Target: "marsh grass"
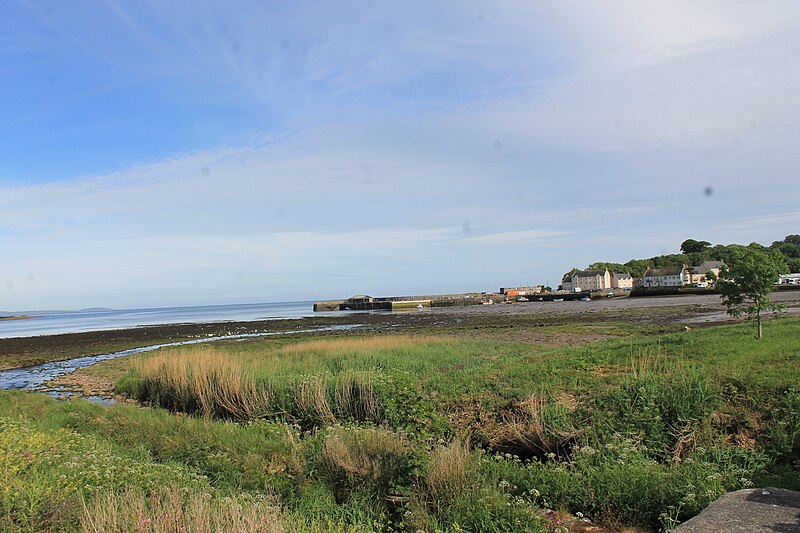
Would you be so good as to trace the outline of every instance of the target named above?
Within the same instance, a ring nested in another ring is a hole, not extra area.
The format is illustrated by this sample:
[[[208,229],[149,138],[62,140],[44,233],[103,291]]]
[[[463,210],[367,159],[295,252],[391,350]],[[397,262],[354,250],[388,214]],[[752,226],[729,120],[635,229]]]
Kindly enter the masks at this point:
[[[342,500],[355,491],[366,491],[378,499],[383,499],[390,493],[393,486],[407,485],[414,470],[412,445],[401,435],[378,427],[358,428],[336,426],[328,429],[320,436],[321,444],[319,453],[316,457],[320,473],[333,487],[338,500]]]
[[[423,337],[384,336],[378,337],[312,340],[284,346],[258,354],[208,347],[196,347],[178,350],[162,350],[137,361],[131,373],[117,383],[117,389],[142,401],[152,403],[171,410],[236,420],[247,420],[283,416],[307,426],[325,426],[341,421],[352,420],[378,423],[384,420],[384,406],[374,380],[386,363],[407,353],[415,346],[428,348],[448,344],[452,340]]]
[[[464,494],[470,491],[473,484],[471,480],[477,471],[469,446],[464,440],[453,440],[450,444],[437,448],[432,451],[426,468],[423,482],[418,496],[427,508],[440,519],[444,518],[451,503]]]
[[[27,467],[6,484],[27,498],[6,494],[1,504],[19,532],[46,530],[43,519],[62,520],[64,532],[78,530],[75,505],[82,493],[77,484],[101,487],[83,495],[88,508],[109,490],[121,499],[124,485],[132,485],[141,499],[175,485],[183,489],[181,506],[190,508],[192,491],[208,492],[221,501],[208,504],[221,513],[224,497],[252,493],[254,501],[280,503],[280,514],[291,531],[542,531],[541,507],[582,513],[608,525],[660,529],[691,517],[721,493],[749,486],[755,478],[775,487],[795,483],[800,462],[800,403],[795,387],[800,378],[800,320],[784,318],[769,324],[772,334],[758,343],[745,326],[727,326],[654,336],[642,335],[546,349],[513,336],[505,340],[405,335],[379,335],[267,340],[170,349],[136,357],[137,365],[117,386],[163,410],[121,405],[110,408],[78,401],[60,403],[31,394],[0,393],[1,416],[23,424],[40,441],[17,438],[0,457]],[[25,450],[38,457],[48,456],[53,436],[62,429],[82,443],[75,484],[55,499],[42,492],[61,476],[59,469],[25,462]],[[93,477],[107,466],[123,467],[126,477]],[[66,501],[69,513],[59,515],[53,510]],[[39,522],[21,522],[23,515]]]
[[[87,502],[83,499],[80,523],[82,533],[110,533],[136,531],[155,533],[204,532],[235,533],[283,533],[291,530],[286,524],[284,514],[273,499],[243,495],[225,498],[213,497],[208,493],[183,489],[175,486],[167,486],[148,493],[138,489],[128,489],[121,492],[108,491]]]
[[[543,394],[533,394],[526,400],[517,404],[514,409],[504,414],[501,423],[489,441],[493,449],[504,452],[526,457],[535,456],[541,458],[546,458],[551,456],[568,457],[570,450],[577,440],[581,432],[574,423],[568,407],[560,403],[548,400]]]

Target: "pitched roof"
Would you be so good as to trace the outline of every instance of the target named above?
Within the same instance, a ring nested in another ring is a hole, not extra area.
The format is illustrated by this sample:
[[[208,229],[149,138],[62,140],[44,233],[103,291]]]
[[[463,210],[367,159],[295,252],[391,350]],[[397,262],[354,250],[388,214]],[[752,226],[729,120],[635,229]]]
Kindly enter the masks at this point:
[[[586,270],[584,271],[579,271],[574,274],[574,276],[581,277],[585,277],[604,276],[607,271],[603,270]]]
[[[685,267],[668,267],[664,268],[648,268],[643,277],[651,277],[680,275]]]
[[[723,261],[704,261],[701,265],[696,267],[692,267],[693,271],[697,274],[704,274],[708,272],[713,269],[719,269],[726,265]]]

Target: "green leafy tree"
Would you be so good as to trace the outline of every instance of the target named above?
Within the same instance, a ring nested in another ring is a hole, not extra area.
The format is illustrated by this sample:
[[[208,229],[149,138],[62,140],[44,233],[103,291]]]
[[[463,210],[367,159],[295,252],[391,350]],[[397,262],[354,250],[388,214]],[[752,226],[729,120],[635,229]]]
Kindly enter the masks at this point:
[[[615,273],[628,272],[624,265],[618,263],[608,262],[596,262],[588,265],[588,270],[607,270],[611,273]]]
[[[711,245],[711,243],[707,241],[699,241],[692,239],[687,239],[682,243],[680,248],[682,253],[686,254],[695,253],[699,253],[703,252],[708,249]]]
[[[722,302],[727,308],[728,315],[736,316],[747,315],[748,319],[757,318],[758,338],[762,339],[762,312],[782,308],[771,301],[770,294],[775,288],[775,284],[779,279],[780,275],[788,271],[786,264],[782,255],[774,252],[766,252],[753,247],[743,248],[732,252],[730,265],[721,271],[716,286],[722,296]]]
[[[800,235],[787,235],[783,241],[775,241],[769,248],[777,251],[783,254],[786,258],[787,265],[788,265],[791,272],[800,272]]]
[[[644,259],[633,259],[625,263],[624,267],[625,266],[627,270],[633,277],[640,278],[643,276],[647,269],[653,267],[654,265],[652,261]]]

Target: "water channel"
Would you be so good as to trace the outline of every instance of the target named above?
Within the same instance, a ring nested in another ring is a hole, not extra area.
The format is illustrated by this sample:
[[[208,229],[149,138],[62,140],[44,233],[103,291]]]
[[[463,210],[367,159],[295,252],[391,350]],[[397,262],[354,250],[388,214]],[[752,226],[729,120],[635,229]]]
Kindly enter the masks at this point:
[[[301,330],[253,333],[214,336],[138,347],[111,353],[86,356],[60,361],[55,361],[29,367],[0,371],[0,390],[14,389],[27,390],[36,390],[47,382],[53,379],[110,359],[156,350],[165,347],[199,344],[217,341],[292,334],[347,330],[363,326],[360,324],[330,326]],[[74,394],[58,390],[46,390],[45,393],[56,397]],[[89,397],[86,399],[109,402],[109,400],[96,397]]]

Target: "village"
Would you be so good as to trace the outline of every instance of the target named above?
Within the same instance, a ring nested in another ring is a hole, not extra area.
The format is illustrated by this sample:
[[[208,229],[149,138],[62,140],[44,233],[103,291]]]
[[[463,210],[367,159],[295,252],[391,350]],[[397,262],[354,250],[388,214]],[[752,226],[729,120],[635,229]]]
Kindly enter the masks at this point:
[[[434,307],[445,307],[477,305],[509,304],[542,301],[590,301],[597,298],[622,298],[632,296],[654,296],[688,294],[702,294],[714,292],[716,283],[722,270],[726,268],[725,261],[705,261],[695,266],[684,265],[673,267],[647,268],[641,277],[634,277],[628,272],[611,272],[607,269],[572,270],[564,274],[558,287],[554,289],[545,285],[525,285],[499,288],[498,292],[474,292],[451,294],[373,297],[363,294],[340,300],[319,301],[314,303],[313,311],[405,311],[422,310]],[[782,289],[800,288],[800,273],[781,275],[777,285]]]

